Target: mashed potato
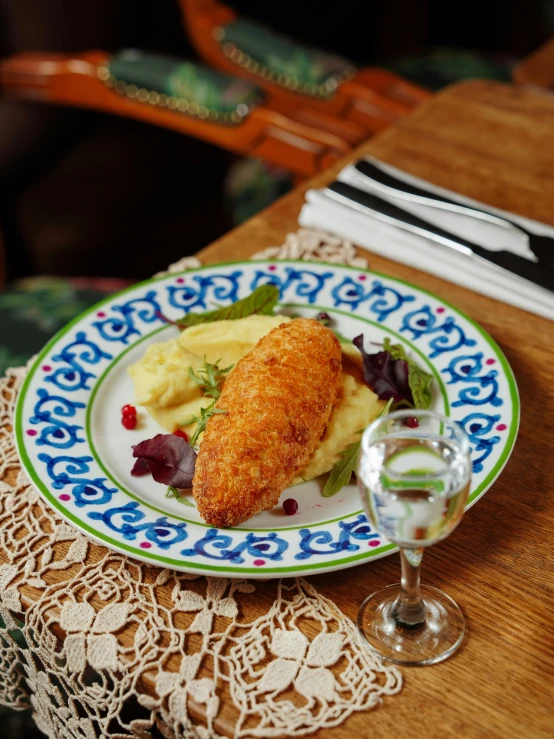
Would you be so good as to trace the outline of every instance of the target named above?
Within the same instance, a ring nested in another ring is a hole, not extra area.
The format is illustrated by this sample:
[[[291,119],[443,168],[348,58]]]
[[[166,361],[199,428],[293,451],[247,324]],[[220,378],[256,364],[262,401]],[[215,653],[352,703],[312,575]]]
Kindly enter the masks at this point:
[[[312,479],[331,470],[339,459],[342,451],[349,445],[359,440],[360,436],[357,432],[364,429],[378,415],[385,403],[379,400],[376,395],[363,381],[360,367],[346,355],[343,348],[342,385],[338,400],[333,409],[324,434],[302,473],[294,482],[295,484]]]
[[[189,368],[197,371],[206,361],[223,369],[236,364],[239,359],[253,349],[260,338],[279,325],[292,320],[287,316],[267,316],[254,315],[234,321],[219,321],[192,326],[183,331],[178,338],[162,343],[157,343],[150,346],[141,360],[128,369],[133,380],[137,404],[144,407],[156,422],[170,433],[181,427],[191,436],[196,424],[184,425],[185,421],[200,414],[200,408],[209,406],[213,399],[202,395],[202,391],[190,377]]]
[[[184,422],[212,402],[211,397],[205,397],[190,377],[189,368],[196,372],[203,364],[204,360],[223,368],[236,364],[238,360],[254,348],[260,338],[279,325],[292,319],[286,316],[268,316],[254,315],[242,319],[201,324],[187,328],[178,338],[150,346],[142,359],[128,370],[134,384],[137,405],[142,406],[169,433],[183,427],[190,436],[195,425],[184,426]],[[339,398],[332,412],[325,432],[307,465],[295,483],[310,480],[332,469],[344,449],[359,438],[357,431],[364,428],[377,416],[384,404],[363,382],[361,370],[361,356],[355,346],[343,344],[342,386]]]
[[[224,368],[237,363],[239,359],[252,350],[261,338],[274,328],[292,319],[287,316],[252,315],[242,319],[218,321],[192,326],[183,331],[177,340],[181,346],[202,358],[206,356],[206,361]]]

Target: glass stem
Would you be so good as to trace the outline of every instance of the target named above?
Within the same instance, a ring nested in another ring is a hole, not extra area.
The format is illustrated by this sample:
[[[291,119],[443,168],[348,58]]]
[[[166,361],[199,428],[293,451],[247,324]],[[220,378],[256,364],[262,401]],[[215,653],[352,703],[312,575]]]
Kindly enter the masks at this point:
[[[420,594],[420,569],[423,553],[423,548],[416,549],[400,549],[401,567],[401,591],[395,607],[394,617],[398,625],[405,628],[413,629],[423,625],[425,621],[426,608]]]

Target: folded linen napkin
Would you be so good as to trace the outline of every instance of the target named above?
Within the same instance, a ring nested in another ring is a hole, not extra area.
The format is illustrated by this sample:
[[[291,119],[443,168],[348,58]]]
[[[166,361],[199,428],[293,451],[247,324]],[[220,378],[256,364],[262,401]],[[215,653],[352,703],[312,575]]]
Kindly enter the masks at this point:
[[[425,271],[472,290],[547,318],[554,319],[554,293],[516,275],[501,271],[461,253],[383,222],[344,203],[334,199],[323,190],[309,190],[298,221],[302,226],[320,228],[347,238],[377,254]],[[506,249],[525,257],[532,254],[520,236],[501,227],[459,214],[442,211],[435,207],[412,203],[385,193],[373,187],[370,181],[359,174],[353,165],[348,165],[339,175],[338,179],[362,190],[373,193],[449,231],[490,249]],[[554,238],[554,228],[541,223],[488,206],[437,186],[374,159],[367,159],[400,180],[447,197],[461,204],[482,209],[520,224],[530,231]]]

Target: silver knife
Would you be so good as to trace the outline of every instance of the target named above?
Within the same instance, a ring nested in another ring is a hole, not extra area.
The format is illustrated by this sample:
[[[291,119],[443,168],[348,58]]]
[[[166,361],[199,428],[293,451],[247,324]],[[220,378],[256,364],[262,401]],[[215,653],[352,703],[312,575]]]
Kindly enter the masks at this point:
[[[462,205],[443,196],[405,182],[393,176],[368,160],[362,160],[355,164],[356,174],[370,181],[375,189],[389,195],[415,203],[437,208],[466,216],[496,225],[519,235],[534,255],[534,260],[549,268],[554,269],[554,238],[532,233],[520,225],[513,222],[507,218],[498,216],[473,206]]]
[[[462,237],[453,234],[375,195],[358,189],[346,183],[336,181],[323,190],[328,196],[359,211],[398,228],[436,242],[481,262],[488,267],[517,275],[554,292],[554,273],[527,259],[511,252],[489,250]]]

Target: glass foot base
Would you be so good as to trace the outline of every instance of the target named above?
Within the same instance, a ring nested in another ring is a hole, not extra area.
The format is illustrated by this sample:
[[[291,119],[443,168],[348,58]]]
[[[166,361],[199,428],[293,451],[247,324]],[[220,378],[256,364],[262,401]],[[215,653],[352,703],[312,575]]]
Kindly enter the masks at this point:
[[[430,665],[444,660],[456,651],[463,641],[465,626],[464,617],[459,607],[448,595],[433,587],[421,586],[421,594],[426,607],[425,621],[415,626],[408,626],[398,623],[394,616],[397,598],[400,594],[400,584],[386,587],[370,595],[362,604],[358,614],[357,625],[362,636],[369,646],[386,660],[401,665]]]

